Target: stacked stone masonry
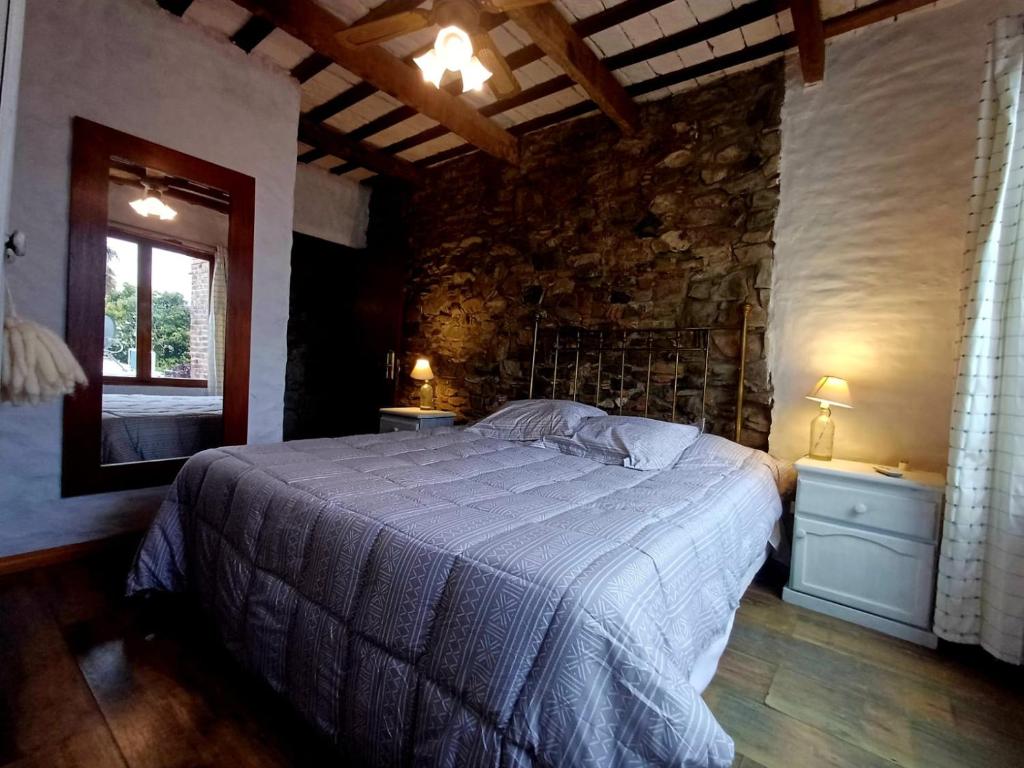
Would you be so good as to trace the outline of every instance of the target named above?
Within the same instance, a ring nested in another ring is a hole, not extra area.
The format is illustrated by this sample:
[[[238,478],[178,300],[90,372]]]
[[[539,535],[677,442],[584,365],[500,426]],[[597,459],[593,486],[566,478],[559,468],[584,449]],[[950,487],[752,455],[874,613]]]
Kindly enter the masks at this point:
[[[522,165],[516,169],[480,153],[442,165],[413,193],[408,223],[411,252],[404,333],[407,372],[414,356],[427,355],[437,376],[437,407],[452,410],[468,421],[486,415],[506,400],[527,396],[533,317],[542,310],[545,325],[578,325],[620,335],[624,329],[712,327],[707,429],[732,437],[739,363],[739,328],[745,301],[751,304],[743,443],[766,448],[772,391],[763,348],[773,261],[773,230],[779,199],[780,109],[784,90],[782,64],[777,62],[641,107],[642,125],[637,135],[625,137],[601,114],[554,127],[524,137]],[[626,392],[623,412],[636,413],[644,398],[643,363],[631,358],[623,382],[617,360],[603,371],[600,396],[581,364],[579,398],[616,411],[620,388]],[[698,418],[703,360],[686,359],[677,403],[680,421]],[[657,359],[651,403],[670,409],[672,363]],[[403,402],[415,402],[416,385],[410,379],[402,393]],[[546,387],[550,395],[550,372],[538,376]],[[558,397],[573,396],[562,383]]]

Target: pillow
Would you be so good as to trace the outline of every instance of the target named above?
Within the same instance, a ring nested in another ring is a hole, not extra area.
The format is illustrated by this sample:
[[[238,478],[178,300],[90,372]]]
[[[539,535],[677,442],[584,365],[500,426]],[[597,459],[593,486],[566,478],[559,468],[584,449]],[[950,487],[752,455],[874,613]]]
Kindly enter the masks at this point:
[[[537,399],[511,401],[496,412],[478,422],[468,429],[488,436],[506,440],[525,441],[534,441],[550,436],[571,436],[588,418],[607,415],[603,410],[574,401]]]
[[[574,434],[570,440],[545,440],[543,444],[572,455],[585,457],[607,464],[613,464],[639,470],[657,470],[671,468],[684,452],[701,434],[696,426],[678,424],[631,416],[603,416],[588,419]]]

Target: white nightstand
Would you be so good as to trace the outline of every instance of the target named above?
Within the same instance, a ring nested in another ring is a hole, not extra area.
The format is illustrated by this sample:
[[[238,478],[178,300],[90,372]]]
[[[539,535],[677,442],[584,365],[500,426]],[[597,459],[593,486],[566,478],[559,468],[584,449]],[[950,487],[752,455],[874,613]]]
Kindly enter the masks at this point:
[[[384,433],[402,431],[422,431],[454,424],[455,413],[439,410],[423,410],[417,407],[391,407],[380,409],[379,433]]]
[[[931,630],[937,549],[945,480],[941,474],[908,471],[902,478],[889,478],[875,471],[871,464],[840,460],[822,461],[804,458],[796,462],[798,477],[790,583],[783,591],[783,600],[933,648],[938,642]]]

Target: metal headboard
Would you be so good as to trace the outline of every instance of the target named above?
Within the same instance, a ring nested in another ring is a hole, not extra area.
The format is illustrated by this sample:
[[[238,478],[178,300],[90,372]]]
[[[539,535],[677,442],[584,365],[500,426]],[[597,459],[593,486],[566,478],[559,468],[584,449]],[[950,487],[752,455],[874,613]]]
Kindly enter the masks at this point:
[[[560,364],[564,376],[563,385],[568,387],[567,394],[574,400],[580,399],[582,388],[580,381],[581,361],[586,356],[596,357],[596,373],[593,386],[593,397],[595,404],[601,401],[601,370],[608,360],[619,363],[619,393],[615,400],[620,414],[625,402],[626,356],[646,353],[646,380],[643,388],[643,413],[646,417],[650,406],[652,375],[656,358],[672,360],[671,397],[671,421],[675,422],[680,381],[684,371],[681,367],[681,356],[697,356],[703,363],[700,398],[700,425],[703,432],[705,425],[712,331],[740,331],[739,375],[736,391],[735,441],[740,441],[745,383],[748,325],[752,306],[748,303],[744,305],[741,328],[692,327],[673,329],[590,329],[568,326],[546,328],[542,326],[543,314],[535,315],[529,382],[529,398],[534,397],[537,380],[538,358],[542,332],[553,334],[550,387],[546,396],[553,398],[558,394]]]

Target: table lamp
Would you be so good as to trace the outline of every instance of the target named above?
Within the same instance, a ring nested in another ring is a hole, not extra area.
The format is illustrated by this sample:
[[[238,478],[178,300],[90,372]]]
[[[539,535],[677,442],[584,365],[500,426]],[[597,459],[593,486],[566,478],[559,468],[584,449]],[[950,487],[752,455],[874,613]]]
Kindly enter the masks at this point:
[[[425,358],[418,358],[410,374],[412,379],[424,382],[420,390],[420,410],[432,410],[434,406],[434,393],[430,381],[434,378],[429,361]]]
[[[847,380],[832,376],[823,376],[818,381],[806,398],[820,402],[820,410],[818,416],[812,420],[810,428],[810,443],[809,456],[813,459],[828,461],[832,459],[835,425],[831,418],[831,405],[852,409],[852,401]]]

